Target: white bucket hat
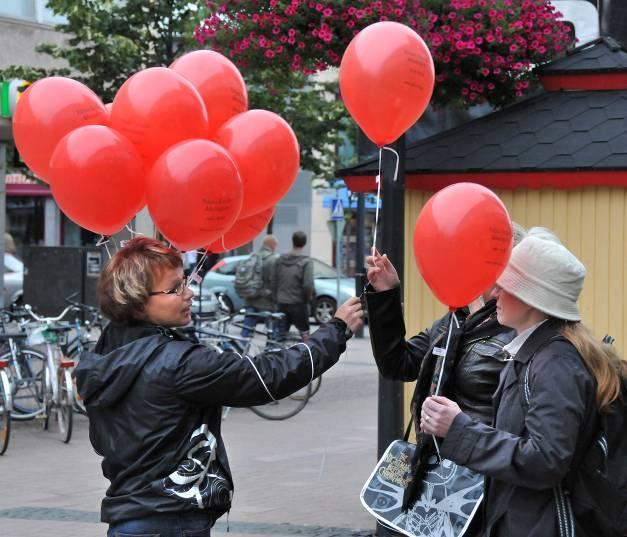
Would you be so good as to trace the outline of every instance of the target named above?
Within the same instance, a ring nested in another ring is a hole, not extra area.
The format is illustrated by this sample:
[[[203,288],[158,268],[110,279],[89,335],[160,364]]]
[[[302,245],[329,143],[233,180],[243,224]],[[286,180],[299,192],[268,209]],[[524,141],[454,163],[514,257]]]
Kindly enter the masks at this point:
[[[527,236],[513,249],[508,265],[497,281],[500,287],[523,302],[555,318],[578,322],[581,318],[577,303],[583,284],[586,273],[584,265],[566,248],[558,242],[541,238],[532,234]]]

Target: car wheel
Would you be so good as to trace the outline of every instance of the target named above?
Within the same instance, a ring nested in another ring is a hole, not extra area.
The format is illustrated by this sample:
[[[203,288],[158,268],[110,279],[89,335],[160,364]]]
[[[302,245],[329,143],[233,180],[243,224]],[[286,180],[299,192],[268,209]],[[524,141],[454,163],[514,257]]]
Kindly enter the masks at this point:
[[[228,313],[229,315],[233,313],[234,313],[234,307],[231,299],[224,293],[218,293],[217,292],[216,297],[224,306],[224,307],[228,309]]]
[[[314,317],[318,323],[324,323],[330,321],[333,317],[336,310],[336,301],[330,297],[323,296],[316,299],[314,309]]]

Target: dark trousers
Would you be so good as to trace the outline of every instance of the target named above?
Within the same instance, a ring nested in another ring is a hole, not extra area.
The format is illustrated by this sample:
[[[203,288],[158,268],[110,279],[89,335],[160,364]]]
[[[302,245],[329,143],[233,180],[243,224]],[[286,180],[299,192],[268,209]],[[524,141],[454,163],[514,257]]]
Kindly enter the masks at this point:
[[[301,335],[308,335],[310,327],[309,322],[309,309],[308,304],[278,304],[278,311],[285,314],[285,318],[281,329],[282,335],[288,332],[292,324],[298,329]]]
[[[190,513],[170,514],[157,514],[144,518],[125,521],[117,524],[110,525],[108,530],[107,537],[134,537],[138,536],[145,537],[210,537],[210,531],[212,524],[211,518],[208,513],[198,512],[188,512]]]

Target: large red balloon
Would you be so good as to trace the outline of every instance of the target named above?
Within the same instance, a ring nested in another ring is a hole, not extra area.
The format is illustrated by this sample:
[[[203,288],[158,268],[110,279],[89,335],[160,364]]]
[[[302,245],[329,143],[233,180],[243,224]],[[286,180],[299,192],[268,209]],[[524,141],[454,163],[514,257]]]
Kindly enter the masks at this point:
[[[138,149],[148,169],[163,152],[172,145],[185,140],[206,137],[209,126],[208,117],[200,95],[190,82],[170,69],[157,67],[143,70],[130,77],[122,86],[115,96],[111,110],[111,126],[126,136]]]
[[[246,244],[251,241],[264,231],[275,212],[275,208],[273,207],[252,216],[245,218],[236,220],[232,227],[219,239],[215,241],[210,245],[206,247],[206,250],[213,253],[220,253],[237,248]]]
[[[298,140],[288,123],[275,113],[263,110],[251,110],[238,115],[227,122],[215,135],[215,141],[227,149],[237,164],[244,187],[244,195],[240,218],[251,216],[275,205],[287,193],[297,177],[300,160]]]
[[[433,91],[435,75],[433,61],[428,49],[421,37],[412,29],[399,23],[386,21],[370,25],[355,36],[344,53],[340,66],[339,81],[342,98],[350,114],[371,141],[380,147],[393,142],[418,120],[428,105]]]
[[[77,224],[96,233],[107,235],[111,235],[121,230],[133,217],[142,204],[145,194],[145,173],[142,161],[136,149],[128,140],[115,131],[105,126],[86,126],[74,130],[61,140],[52,155],[50,167],[50,182],[54,198],[64,213]]]
[[[473,183],[458,183],[436,193],[424,206],[416,222],[413,240],[416,261],[423,278],[440,301],[452,308],[458,308],[466,305],[486,291],[495,283],[508,262],[512,246],[512,225],[508,212],[501,200],[487,188]]]
[[[247,110],[248,106],[247,92],[244,80],[238,69],[229,59],[217,52],[208,50],[197,50],[184,55],[173,63],[170,68],[191,82],[200,93],[208,113],[210,128],[210,134],[215,132],[230,118]]]
[[[22,159],[31,170],[42,180],[49,181],[50,173],[50,159],[56,146],[63,137],[74,129],[87,125],[106,125],[108,121],[108,113],[97,95],[84,85],[72,79],[61,77],[48,77],[40,80],[31,85],[18,101],[13,119],[13,134],[16,145]]]
[[[179,143],[166,151],[153,166],[148,180],[147,191],[147,203],[149,211],[157,227],[169,241],[183,251],[201,248],[217,239],[233,225],[240,211],[242,200],[242,185],[236,164],[225,149],[211,141],[197,139]]]

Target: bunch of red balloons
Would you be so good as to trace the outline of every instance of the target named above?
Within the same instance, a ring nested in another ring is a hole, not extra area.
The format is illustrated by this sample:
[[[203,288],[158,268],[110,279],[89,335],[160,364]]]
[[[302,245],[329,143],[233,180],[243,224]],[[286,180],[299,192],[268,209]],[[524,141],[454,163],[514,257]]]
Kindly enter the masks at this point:
[[[297,176],[300,161],[298,142],[292,128],[279,116],[266,110],[248,110],[247,90],[242,76],[230,60],[213,51],[202,50],[189,53],[175,61],[169,68],[148,68],[133,75],[122,85],[111,104],[105,106],[95,93],[77,81],[62,77],[45,78],[30,86],[18,103],[13,122],[14,139],[23,161],[43,180],[50,184],[54,198],[65,214],[79,225],[96,233],[110,235],[119,231],[146,205],[158,229],[173,244],[182,250],[210,247],[216,252],[234,248],[253,239],[270,220],[277,202],[287,193]]]

